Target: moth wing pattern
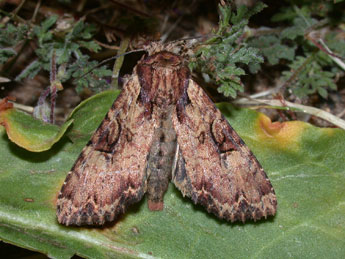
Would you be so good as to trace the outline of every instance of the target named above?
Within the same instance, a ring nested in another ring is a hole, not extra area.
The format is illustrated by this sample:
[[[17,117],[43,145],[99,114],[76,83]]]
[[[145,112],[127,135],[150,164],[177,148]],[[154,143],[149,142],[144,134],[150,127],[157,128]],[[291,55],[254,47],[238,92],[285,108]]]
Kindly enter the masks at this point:
[[[126,83],[123,90],[88,143],[84,148],[66,178],[58,197],[57,204],[57,216],[59,223],[66,225],[102,225],[106,222],[111,221],[119,214],[123,213],[129,205],[140,200],[146,191],[146,160],[152,139],[155,126],[154,122],[147,120],[144,115],[146,109],[138,100],[140,93],[140,88],[138,77],[134,76]]]
[[[172,118],[179,148],[175,172],[173,172],[172,180],[179,190],[186,196],[190,197],[194,203],[200,204],[218,217],[232,222],[237,221],[244,222],[249,219],[256,220],[276,213],[277,202],[274,190],[263,169],[255,157],[203,90],[193,80],[189,79],[186,101],[183,110],[177,108]]]
[[[232,222],[236,221],[257,220],[276,213],[277,202],[274,190],[266,174],[256,158],[202,89],[190,77],[190,72],[181,57],[166,50],[155,49],[152,54],[138,63],[134,73],[125,84],[120,94],[87,145],[85,146],[71,170],[68,174],[59,194],[57,202],[57,216],[59,223],[66,225],[102,225],[113,220],[120,214],[124,213],[129,205],[142,199],[144,193],[148,192],[149,208],[154,210],[163,209],[163,195],[171,179],[184,196],[190,197],[194,202],[202,205],[210,212],[221,218]],[[175,152],[175,164],[173,158]]]

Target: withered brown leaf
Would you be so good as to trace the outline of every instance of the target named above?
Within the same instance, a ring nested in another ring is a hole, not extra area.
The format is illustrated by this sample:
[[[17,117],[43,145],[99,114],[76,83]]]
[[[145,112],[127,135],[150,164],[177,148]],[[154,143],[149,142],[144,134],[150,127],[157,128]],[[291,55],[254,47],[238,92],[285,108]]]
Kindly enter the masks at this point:
[[[148,205],[151,210],[163,210],[163,197],[171,180],[184,196],[190,197],[194,203],[200,204],[218,217],[232,222],[236,221],[257,220],[276,213],[277,202],[274,190],[259,162],[202,89],[193,81],[182,57],[171,52],[160,50],[141,60],[137,65],[133,74],[124,86],[122,91],[89,142],[84,148],[66,178],[58,197],[57,206],[57,216],[59,223],[67,225],[100,225],[113,220],[127,209],[130,204],[138,202],[146,192],[148,196]]]

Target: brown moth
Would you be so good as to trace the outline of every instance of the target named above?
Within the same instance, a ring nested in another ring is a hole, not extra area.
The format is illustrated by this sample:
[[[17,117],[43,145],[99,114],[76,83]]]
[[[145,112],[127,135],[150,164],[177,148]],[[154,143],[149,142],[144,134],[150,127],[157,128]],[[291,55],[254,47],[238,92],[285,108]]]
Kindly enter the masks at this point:
[[[57,200],[57,216],[59,223],[67,225],[100,225],[113,220],[126,211],[129,205],[141,200],[144,194],[148,194],[148,205],[150,210],[163,210],[163,197],[171,180],[184,196],[190,197],[194,203],[200,204],[218,217],[233,222],[251,219],[255,221],[276,213],[277,202],[274,190],[263,169],[253,154],[204,92],[191,78],[190,72],[181,56],[165,50],[155,49],[150,55],[139,62],[125,84],[122,91],[89,142],[84,148],[67,176]]]

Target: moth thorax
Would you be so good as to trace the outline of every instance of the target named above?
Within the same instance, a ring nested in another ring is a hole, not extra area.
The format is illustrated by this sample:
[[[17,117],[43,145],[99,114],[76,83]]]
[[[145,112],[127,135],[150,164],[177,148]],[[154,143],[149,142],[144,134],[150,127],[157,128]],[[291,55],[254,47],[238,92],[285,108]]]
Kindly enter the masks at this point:
[[[175,102],[174,99],[174,93],[171,91],[163,91],[160,89],[158,89],[155,99],[155,104],[159,107],[163,108],[167,108],[167,107]]]
[[[177,71],[173,69],[166,69],[162,71],[159,71],[161,70],[156,71],[156,77],[158,80],[156,81],[157,85],[155,92],[154,102],[160,107],[165,107],[172,104],[176,104],[176,86],[179,82],[178,75]]]

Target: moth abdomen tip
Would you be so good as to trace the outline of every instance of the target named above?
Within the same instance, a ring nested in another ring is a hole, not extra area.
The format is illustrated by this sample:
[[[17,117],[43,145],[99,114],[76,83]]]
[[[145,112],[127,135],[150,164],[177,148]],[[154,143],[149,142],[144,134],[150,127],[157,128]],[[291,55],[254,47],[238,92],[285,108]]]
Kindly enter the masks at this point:
[[[148,200],[148,207],[150,211],[162,211],[164,208],[164,202],[162,201],[155,202],[155,201]]]

